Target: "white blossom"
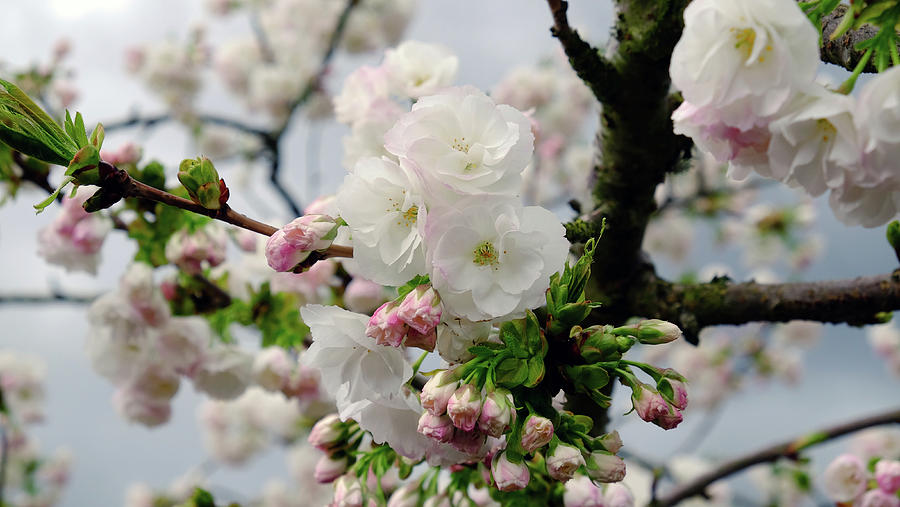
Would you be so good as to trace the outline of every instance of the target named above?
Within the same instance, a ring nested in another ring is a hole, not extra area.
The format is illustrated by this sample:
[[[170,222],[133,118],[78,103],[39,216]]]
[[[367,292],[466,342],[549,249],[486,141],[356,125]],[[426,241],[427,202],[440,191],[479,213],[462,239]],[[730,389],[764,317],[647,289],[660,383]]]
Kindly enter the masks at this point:
[[[341,217],[349,224],[354,248],[354,257],[361,275],[375,282],[387,285],[401,285],[416,275],[426,273],[423,237],[426,215],[426,207],[422,196],[404,166],[385,158],[380,159],[371,158],[361,160],[356,166],[353,173],[346,176],[343,184],[338,191],[336,198]]]
[[[440,45],[413,41],[406,41],[395,48],[386,51],[384,65],[391,81],[392,89],[399,94],[416,99],[424,96],[433,94],[452,84],[455,79],[458,67],[458,58],[447,48]]]
[[[252,380],[252,366],[253,358],[236,346],[215,343],[208,350],[202,363],[193,377],[195,389],[206,393],[214,398],[224,400],[236,398],[242,394]]]
[[[759,118],[774,115],[787,101],[798,85],[812,82],[818,61],[818,33],[796,4],[790,0],[762,0],[753,2],[740,0],[698,0],[690,3],[684,13],[685,27],[671,57],[670,72],[674,86],[681,91],[686,101],[698,107],[711,106],[718,110],[725,124],[746,130]]]
[[[544,299],[550,275],[562,268],[570,245],[564,237],[564,229],[554,214],[541,207],[517,207],[510,201],[502,201],[492,205],[474,198],[459,209],[447,208],[430,214],[427,228],[428,260],[432,270],[430,279],[441,296],[446,309],[452,314],[474,321],[495,319],[512,315],[540,305]]]
[[[449,88],[438,94],[421,98],[412,108],[411,112],[401,116],[392,129],[385,134],[385,147],[390,153],[410,160],[425,184],[425,190],[430,199],[454,202],[462,195],[482,193],[513,195],[520,189],[522,172],[531,159],[533,148],[533,138],[530,121],[520,112],[510,106],[496,105],[492,99],[473,87]]]

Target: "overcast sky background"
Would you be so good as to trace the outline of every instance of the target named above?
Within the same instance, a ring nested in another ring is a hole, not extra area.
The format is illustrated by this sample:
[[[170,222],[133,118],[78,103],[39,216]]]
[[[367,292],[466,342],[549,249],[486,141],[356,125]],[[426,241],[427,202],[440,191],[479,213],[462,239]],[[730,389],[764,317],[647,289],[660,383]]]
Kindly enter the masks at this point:
[[[34,306],[8,305],[0,306],[0,347],[37,355],[47,362],[47,421],[35,430],[46,452],[67,445],[75,455],[72,480],[65,493],[64,506],[109,506],[121,504],[125,488],[133,481],[145,481],[160,488],[205,459],[194,410],[201,399],[185,384],[177,396],[170,424],[150,430],[123,422],[110,405],[112,385],[92,371],[83,349],[86,306],[59,305]],[[182,39],[191,25],[206,18],[201,2],[177,0],[37,0],[5,3],[0,21],[0,59],[13,68],[37,60],[46,61],[57,38],[70,37],[81,97],[76,107],[85,114],[86,124],[121,119],[133,109],[146,113],[162,112],[161,104],[123,70],[123,50],[130,45],[152,42],[171,36]],[[898,405],[898,383],[866,344],[863,331],[845,326],[829,326],[819,347],[808,354],[806,377],[797,387],[756,386],[728,405],[701,448],[701,454],[721,459],[825,425]],[[423,2],[407,33],[409,38],[446,44],[460,56],[459,82],[488,89],[514,65],[531,64],[558,51],[549,33],[550,17],[545,3],[538,0],[455,1],[451,2]],[[111,234],[104,248],[100,276],[70,275],[36,257],[36,233],[56,215],[54,208],[35,217],[30,205],[44,197],[37,191],[21,193],[17,200],[0,208],[0,291],[4,294],[42,293],[54,286],[65,292],[99,293],[114,285],[134,250],[118,233]],[[828,238],[822,258],[807,272],[807,279],[814,280],[886,273],[898,264],[883,238],[883,229],[845,228],[832,217],[823,199],[817,201],[820,219],[816,227]],[[703,413],[688,410],[686,423],[669,433],[631,417],[620,429],[627,449],[651,458],[665,459],[701,422]],[[218,469],[211,481],[240,493],[232,499],[255,497],[268,477],[289,478],[281,452],[274,451],[241,470]],[[166,126],[136,138],[136,131],[108,135],[105,146],[113,148],[133,137],[144,144],[145,156],[157,158],[174,168],[182,158],[196,155],[187,137],[178,127]],[[306,127],[297,123],[283,143],[285,154],[283,181],[305,203],[313,196],[303,194]],[[611,15],[608,2],[574,0],[571,9],[572,22],[595,41],[605,40]],[[332,123],[323,126],[320,158],[327,189],[342,179],[340,140],[347,129]],[[226,116],[243,116],[246,110],[217,86],[208,86],[198,109]],[[697,269],[711,262],[739,265],[734,254],[703,247],[711,239],[711,231],[701,229],[689,264]],[[212,43],[248,29],[245,17],[238,16],[208,24]],[[379,54],[363,59],[338,55],[330,89],[339,89],[340,77],[365,60],[378,61]],[[235,191],[237,208],[262,217],[273,210],[256,209]],[[259,199],[272,207],[281,203],[258,184]],[[817,452],[824,457],[832,456],[844,446],[840,441]],[[771,193],[776,200],[791,196],[787,190]],[[662,275],[677,275],[663,262]],[[819,460],[820,471],[828,461]]]

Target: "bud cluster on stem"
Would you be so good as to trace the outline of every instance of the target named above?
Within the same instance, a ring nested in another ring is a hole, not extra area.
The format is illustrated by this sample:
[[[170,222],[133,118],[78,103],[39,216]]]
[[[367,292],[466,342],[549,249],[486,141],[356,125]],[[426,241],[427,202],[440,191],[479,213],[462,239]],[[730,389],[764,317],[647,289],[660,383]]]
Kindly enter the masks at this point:
[[[430,284],[421,284],[405,295],[385,303],[377,309],[370,319],[366,329],[366,335],[374,339],[380,345],[416,347],[430,352],[434,350],[437,338],[436,327],[440,322],[443,309],[440,297]]]
[[[319,420],[313,427],[308,437],[308,442],[314,447],[325,453],[316,464],[314,472],[315,480],[320,483],[329,483],[342,476],[353,462],[354,452],[362,441],[363,433],[357,424],[351,420],[346,422],[341,421],[338,414],[330,414]]]
[[[627,366],[616,368],[616,372],[623,383],[632,389],[632,396],[633,408],[643,420],[653,423],[666,430],[676,428],[683,419],[682,411],[687,408],[687,395],[685,378],[671,369],[660,369],[647,364],[628,361],[622,361],[622,363],[638,367],[652,377],[656,382],[656,388],[638,380]]]

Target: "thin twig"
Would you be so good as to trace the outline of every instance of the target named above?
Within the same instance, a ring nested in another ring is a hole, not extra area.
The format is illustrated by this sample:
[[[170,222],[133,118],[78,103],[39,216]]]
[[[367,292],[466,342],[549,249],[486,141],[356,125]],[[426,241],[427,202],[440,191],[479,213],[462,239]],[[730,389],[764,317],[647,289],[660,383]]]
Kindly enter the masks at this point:
[[[82,305],[83,304],[90,304],[98,296],[92,295],[78,295],[56,293],[47,295],[9,294],[0,295],[0,304],[57,304],[57,303]]]
[[[710,484],[756,464],[772,462],[783,457],[795,459],[800,452],[810,447],[869,427],[893,423],[900,423],[900,409],[895,409],[887,412],[862,418],[809,433],[805,435],[749,454],[727,462],[687,483],[679,486],[650,505],[654,507],[672,506],[684,500],[703,493]]]
[[[616,77],[616,72],[612,64],[602,57],[596,49],[582,39],[576,30],[572,29],[568,22],[567,13],[568,3],[564,0],[547,0],[554,22],[551,32],[559,41],[573,68],[577,74],[588,86],[599,101],[606,102],[612,89],[611,82]]]
[[[199,122],[227,127],[244,133],[264,138],[270,135],[268,131],[258,127],[252,126],[235,119],[216,116],[208,114],[187,115],[187,120],[195,120]],[[104,131],[109,132],[119,129],[134,127],[152,127],[158,124],[176,120],[183,120],[186,118],[175,118],[170,114],[166,113],[148,116],[142,116],[135,114],[128,118],[121,120],[104,123]]]

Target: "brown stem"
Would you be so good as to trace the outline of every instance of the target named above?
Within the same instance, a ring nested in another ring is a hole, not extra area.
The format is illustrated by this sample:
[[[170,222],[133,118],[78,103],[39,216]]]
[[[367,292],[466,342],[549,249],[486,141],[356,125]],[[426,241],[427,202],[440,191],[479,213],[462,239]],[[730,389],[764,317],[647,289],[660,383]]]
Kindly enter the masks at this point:
[[[259,221],[255,220],[235,211],[226,204],[219,209],[208,209],[190,200],[185,199],[135,180],[127,172],[114,167],[105,162],[101,162],[101,174],[105,174],[98,183],[102,188],[107,189],[124,197],[132,197],[150,200],[210,217],[263,235],[270,236],[276,232],[277,228]],[[333,245],[321,253],[321,258],[342,257],[352,257],[353,251],[351,247]]]
[[[564,0],[547,0],[554,22],[551,32],[559,41],[569,59],[571,67],[592,91],[596,98],[602,102],[608,100],[609,92],[613,89],[612,82],[616,75],[616,71],[610,62],[603,58],[596,49],[582,39],[576,30],[572,29],[568,22],[567,15],[568,2]]]
[[[794,439],[771,446],[727,462],[687,483],[679,486],[650,505],[654,507],[662,507],[675,505],[684,500],[703,493],[710,484],[756,464],[772,462],[782,457],[795,459],[801,451],[823,442],[870,427],[893,423],[900,423],[900,409],[895,409],[887,412],[867,417],[815,431]]]

